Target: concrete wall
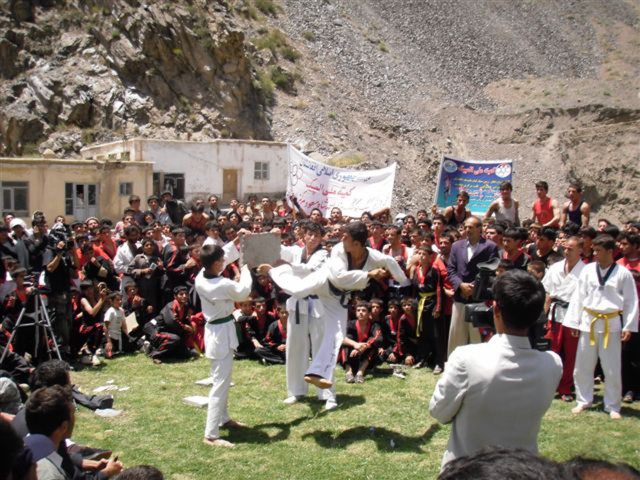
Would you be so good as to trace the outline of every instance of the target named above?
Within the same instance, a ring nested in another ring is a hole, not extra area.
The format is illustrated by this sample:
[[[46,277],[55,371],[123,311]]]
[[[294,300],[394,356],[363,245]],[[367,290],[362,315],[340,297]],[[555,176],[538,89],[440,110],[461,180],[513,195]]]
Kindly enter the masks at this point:
[[[28,208],[30,213],[36,210],[43,211],[50,223],[58,215],[65,214],[65,183],[92,183],[98,185],[98,195],[97,216],[101,218],[106,217],[115,221],[121,219],[123,210],[128,204],[128,196],[119,196],[119,186],[121,182],[132,182],[133,192],[144,199],[152,193],[152,164],[145,162],[105,162],[85,160],[35,159],[13,158],[0,158],[0,181],[21,181],[28,182],[29,188]],[[75,220],[73,216],[65,215],[67,221]]]
[[[131,160],[153,162],[153,172],[180,173],[185,174],[185,196],[188,200],[197,195],[204,196],[214,193],[221,196],[224,190],[223,173],[225,169],[238,170],[236,190],[239,197],[244,198],[251,194],[272,194],[284,192],[286,188],[288,167],[287,148],[286,143],[238,140],[217,140],[209,142],[199,142],[139,139],[133,139],[122,142],[116,142],[84,148],[82,152],[84,158],[102,158],[115,157],[123,155]],[[254,162],[269,162],[269,180],[254,180]]]

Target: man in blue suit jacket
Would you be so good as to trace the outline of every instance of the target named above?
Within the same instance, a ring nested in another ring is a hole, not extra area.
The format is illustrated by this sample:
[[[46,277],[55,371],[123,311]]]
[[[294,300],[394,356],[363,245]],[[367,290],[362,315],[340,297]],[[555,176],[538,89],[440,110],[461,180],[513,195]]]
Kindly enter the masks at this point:
[[[477,216],[471,216],[464,223],[466,238],[455,242],[452,246],[447,266],[448,276],[455,292],[451,323],[448,342],[448,354],[450,355],[457,346],[480,342],[480,333],[471,323],[465,322],[466,304],[472,303],[473,283],[479,271],[478,264],[489,261],[495,258],[499,258],[498,248],[495,243],[482,237],[482,222]]]

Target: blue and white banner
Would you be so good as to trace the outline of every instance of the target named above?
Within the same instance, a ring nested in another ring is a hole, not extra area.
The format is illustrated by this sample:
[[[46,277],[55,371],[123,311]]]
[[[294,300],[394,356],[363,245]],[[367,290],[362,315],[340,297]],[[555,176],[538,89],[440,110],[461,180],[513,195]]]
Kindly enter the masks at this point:
[[[512,165],[512,160],[485,161],[465,160],[444,156],[440,165],[435,202],[439,209],[455,204],[458,193],[465,191],[470,195],[470,201],[467,207],[472,213],[480,215],[486,213],[490,205],[500,194],[499,186],[504,181],[512,181],[513,170]]]

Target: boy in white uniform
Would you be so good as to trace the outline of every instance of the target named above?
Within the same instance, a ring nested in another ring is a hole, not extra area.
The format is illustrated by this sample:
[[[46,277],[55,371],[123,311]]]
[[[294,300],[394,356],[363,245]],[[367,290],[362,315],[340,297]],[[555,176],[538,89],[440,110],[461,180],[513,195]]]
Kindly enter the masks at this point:
[[[227,409],[233,361],[233,351],[239,346],[232,314],[235,302],[245,300],[251,292],[252,278],[247,266],[242,266],[240,280],[237,282],[218,276],[225,268],[225,251],[217,245],[207,245],[202,247],[200,257],[203,267],[196,277],[195,286],[202,303],[202,310],[206,320],[205,331],[205,356],[211,360],[211,372],[213,383],[209,396],[209,403],[204,438],[204,442],[214,446],[233,447],[234,444],[219,437],[219,426],[238,427],[242,425],[230,418]]]
[[[621,370],[621,343],[629,340],[631,333],[638,331],[638,298],[633,276],[627,269],[614,263],[613,253],[615,246],[615,240],[609,235],[600,235],[593,241],[593,248],[596,261],[585,266],[580,276],[577,288],[574,292],[564,322],[565,326],[581,330],[574,373],[577,405],[571,412],[578,414],[591,407],[593,400],[593,384],[594,370],[599,357],[605,376],[605,384],[604,407],[612,419],[622,418],[620,414],[622,391]]]

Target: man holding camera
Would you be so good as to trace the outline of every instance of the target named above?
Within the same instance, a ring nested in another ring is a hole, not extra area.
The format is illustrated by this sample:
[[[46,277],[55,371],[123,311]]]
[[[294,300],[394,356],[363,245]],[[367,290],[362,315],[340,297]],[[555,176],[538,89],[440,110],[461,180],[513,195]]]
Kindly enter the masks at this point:
[[[456,458],[471,454],[483,447],[493,445],[507,445],[537,452],[537,438],[542,418],[552,402],[562,371],[562,364],[558,355],[550,351],[541,352],[532,348],[528,339],[528,331],[542,313],[546,295],[541,284],[529,273],[519,270],[511,270],[497,277],[493,287],[493,304],[496,333],[488,343],[464,346],[455,350],[449,358],[443,377],[438,381],[430,403],[430,414],[442,423],[453,422],[451,434],[443,460],[443,465]]]
[[[473,303],[474,281],[479,272],[479,264],[490,261],[499,257],[498,247],[492,241],[482,238],[482,222],[477,216],[471,216],[465,220],[464,226],[466,238],[455,242],[452,246],[447,266],[449,280],[455,292],[454,299],[448,345],[448,354],[450,355],[456,347],[470,343],[480,343],[480,331],[470,323],[465,321],[466,313],[466,304]]]
[[[71,298],[71,279],[78,277],[79,261],[74,246],[73,239],[69,239],[59,230],[52,230],[52,243],[46,251],[43,260],[45,267],[45,281],[49,290],[48,294],[49,308],[55,313],[51,323],[57,337],[61,340],[62,351],[70,355],[70,342],[72,323]]]

